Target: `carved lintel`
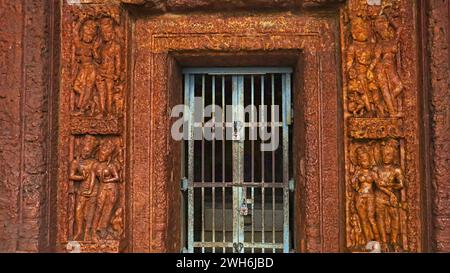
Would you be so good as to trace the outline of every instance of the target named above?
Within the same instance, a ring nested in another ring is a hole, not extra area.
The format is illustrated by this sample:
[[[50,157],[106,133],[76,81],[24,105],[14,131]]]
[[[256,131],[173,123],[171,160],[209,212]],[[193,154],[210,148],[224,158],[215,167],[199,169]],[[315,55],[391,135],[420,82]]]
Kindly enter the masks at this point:
[[[121,125],[123,119],[114,117],[108,118],[86,117],[71,117],[70,126],[72,134],[77,135],[85,134],[102,135],[119,135],[122,130]]]
[[[245,9],[249,9],[256,8],[260,9],[265,8],[269,9],[292,8],[294,9],[304,7],[304,8],[334,6],[337,4],[345,2],[345,0],[306,0],[302,1],[294,0],[255,0],[251,1],[233,0],[226,1],[208,0],[192,0],[188,1],[184,0],[121,0],[121,2],[125,4],[138,5],[149,10],[167,12],[173,11],[206,10],[222,10]]]
[[[395,138],[399,138],[403,137],[402,119],[398,118],[348,118],[348,130],[349,136],[355,139],[374,139]]]

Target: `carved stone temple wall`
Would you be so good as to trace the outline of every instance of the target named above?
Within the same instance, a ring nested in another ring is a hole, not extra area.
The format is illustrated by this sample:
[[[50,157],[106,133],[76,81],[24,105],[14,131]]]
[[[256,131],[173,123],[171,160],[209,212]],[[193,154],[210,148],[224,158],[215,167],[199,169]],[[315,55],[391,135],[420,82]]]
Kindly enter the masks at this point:
[[[294,196],[294,249],[299,252],[366,252],[369,241],[378,241],[382,252],[450,252],[450,157],[449,26],[450,4],[448,0],[276,0],[226,1],[204,0],[58,0],[0,1],[0,252],[69,252],[75,249],[84,252],[179,252],[181,247],[179,174],[181,166],[180,146],[170,138],[169,107],[181,101],[180,67],[244,63],[249,66],[282,65],[295,67],[294,96],[294,170],[297,184]]]

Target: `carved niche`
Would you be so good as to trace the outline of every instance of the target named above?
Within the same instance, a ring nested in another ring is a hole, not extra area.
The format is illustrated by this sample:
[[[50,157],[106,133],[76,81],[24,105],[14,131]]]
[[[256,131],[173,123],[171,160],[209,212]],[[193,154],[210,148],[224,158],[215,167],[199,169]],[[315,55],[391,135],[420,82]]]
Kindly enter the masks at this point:
[[[101,252],[119,252],[125,234],[125,192],[124,133],[125,93],[126,87],[125,74],[126,68],[124,52],[125,46],[125,34],[124,20],[120,7],[112,5],[73,5],[66,3],[63,7],[62,71],[61,110],[60,126],[61,128],[60,147],[69,153],[60,152],[60,166],[58,217],[58,243],[60,251]]]
[[[346,232],[346,248],[352,252],[372,251],[374,247],[383,252],[405,252],[417,250],[417,238],[418,220],[413,217],[417,206],[415,178],[410,170],[415,167],[410,165],[417,152],[414,146],[415,136],[410,122],[416,112],[405,107],[406,102],[411,102],[410,97],[414,95],[413,89],[407,90],[404,80],[411,75],[403,68],[407,63],[408,45],[403,39],[406,28],[405,19],[407,15],[408,1],[386,0],[379,1],[351,0],[343,10],[341,18],[343,25],[342,31],[344,98],[346,136],[345,140],[346,158],[345,166],[346,172],[345,198]]]

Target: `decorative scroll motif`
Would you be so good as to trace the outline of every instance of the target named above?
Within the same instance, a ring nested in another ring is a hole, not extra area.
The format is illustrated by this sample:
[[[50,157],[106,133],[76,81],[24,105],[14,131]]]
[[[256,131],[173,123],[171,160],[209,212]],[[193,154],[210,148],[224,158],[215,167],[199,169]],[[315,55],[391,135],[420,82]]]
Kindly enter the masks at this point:
[[[409,251],[407,223],[408,219],[407,194],[408,182],[404,172],[405,160],[405,147],[403,121],[403,96],[404,86],[399,74],[400,52],[400,39],[402,31],[402,18],[398,16],[400,7],[397,0],[372,1],[362,0],[349,1],[343,16],[345,45],[344,58],[346,117],[346,125],[349,139],[346,146],[347,159],[346,166],[347,173],[346,184],[346,212],[347,248],[353,252],[366,251],[366,246],[374,241],[380,244],[382,252],[402,252]]]
[[[64,56],[71,56],[62,61],[69,63],[69,73],[62,76],[66,80],[65,91],[70,96],[68,108],[70,113],[67,127],[70,134],[70,141],[66,144],[70,151],[67,171],[68,179],[59,183],[68,183],[66,194],[66,215],[62,224],[67,226],[61,245],[78,245],[81,252],[119,252],[119,246],[125,235],[124,221],[125,217],[124,144],[124,136],[122,132],[124,118],[125,66],[123,52],[125,42],[123,20],[119,6],[97,5],[65,6],[70,15],[69,23],[63,23],[64,31],[68,32],[72,38],[72,47],[63,47]],[[69,247],[65,251],[74,251]]]
[[[122,130],[121,125],[121,120],[112,118],[112,119],[105,118],[87,117],[72,117],[70,121],[70,127],[73,134],[88,134],[86,133],[95,134],[100,134],[104,135],[113,134],[120,134],[121,130]]]
[[[362,139],[360,140],[369,139],[397,138],[404,136],[403,135],[402,120],[398,118],[348,118],[348,126],[349,136],[355,139]]]

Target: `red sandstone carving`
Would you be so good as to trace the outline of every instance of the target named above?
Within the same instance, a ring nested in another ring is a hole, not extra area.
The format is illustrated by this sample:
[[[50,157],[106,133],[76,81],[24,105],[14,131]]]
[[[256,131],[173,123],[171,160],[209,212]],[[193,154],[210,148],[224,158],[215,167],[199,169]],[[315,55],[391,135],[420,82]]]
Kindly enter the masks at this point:
[[[405,3],[396,0],[382,1],[378,4],[368,5],[366,1],[349,1],[342,15],[345,59],[344,68],[344,90],[347,132],[346,147],[346,168],[347,172],[346,191],[346,216],[347,246],[350,251],[365,251],[365,245],[371,241],[381,242],[381,252],[416,251],[418,246],[420,218],[410,218],[418,207],[417,200],[419,190],[416,169],[410,166],[412,157],[407,160],[406,154],[416,158],[418,151],[414,144],[418,131],[411,131],[411,122],[415,117],[413,113],[404,111],[405,102],[412,102],[416,96],[413,89],[406,88],[406,78],[402,77],[402,63],[407,62],[405,48],[409,46],[402,38],[403,30],[413,26],[405,25],[406,7]],[[408,86],[415,86],[410,82]],[[361,184],[366,187],[357,186]]]
[[[0,175],[5,186],[0,188],[0,223],[0,251],[67,251],[66,246],[70,240],[79,239],[81,252],[155,251],[179,251],[179,234],[168,227],[179,226],[177,176],[177,146],[164,134],[154,135],[168,129],[167,107],[176,101],[175,94],[166,92],[180,87],[169,79],[176,79],[177,61],[201,58],[206,52],[216,59],[230,53],[237,54],[243,59],[252,51],[264,52],[267,61],[278,62],[265,51],[303,50],[297,63],[302,76],[297,85],[302,94],[294,98],[295,103],[304,107],[295,114],[304,119],[303,132],[296,132],[298,151],[295,168],[302,199],[295,205],[298,251],[360,251],[369,238],[381,240],[383,251],[423,251],[421,216],[424,212],[420,158],[420,114],[418,78],[417,41],[412,1],[383,1],[384,7],[366,5],[366,1],[349,0],[342,9],[343,105],[338,105],[335,47],[340,46],[334,35],[338,28],[331,20],[290,15],[243,16],[220,21],[211,13],[192,18],[181,14],[174,22],[167,18],[137,20],[134,41],[128,41],[131,30],[127,9],[134,10],[132,4],[144,5],[149,11],[186,13],[192,10],[223,10],[217,1],[164,1],[122,0],[124,6],[115,5],[118,1],[86,0],[83,5],[51,4],[53,15],[42,0],[19,3],[12,1],[0,2],[0,76]],[[448,28],[448,3],[432,2],[429,22],[433,116],[433,173],[434,199],[433,224],[436,250],[449,250],[447,196],[448,129],[445,122],[448,118]],[[284,10],[317,5],[326,6],[327,0],[283,1],[233,1],[229,8],[247,10],[255,5],[261,5],[269,10],[281,3]],[[46,37],[49,24],[47,17],[57,16],[57,10],[63,11],[52,39],[61,35],[61,49]],[[337,209],[340,183],[345,183],[345,210]],[[337,121],[338,107],[344,108],[344,131],[339,133]],[[345,181],[339,181],[339,157],[345,158]],[[372,190],[365,196],[357,191],[364,188],[366,173]],[[131,161],[136,162],[133,173],[124,158],[127,150]],[[339,245],[339,232],[346,232],[346,245]],[[345,156],[339,153],[339,140],[344,142]],[[132,136],[127,126],[129,112],[133,127]],[[191,55],[177,59],[168,52]],[[139,45],[139,50],[133,52],[129,45]],[[338,226],[341,218],[347,220],[344,227]],[[3,24],[8,20],[15,22],[10,27]],[[132,97],[128,82],[133,84],[134,92]],[[49,136],[58,131],[57,141]],[[50,48],[51,52],[42,52],[41,48]],[[132,55],[135,62],[127,67]],[[53,85],[52,78],[62,81]],[[100,157],[100,146],[106,152]],[[22,55],[25,67],[18,60]]]

